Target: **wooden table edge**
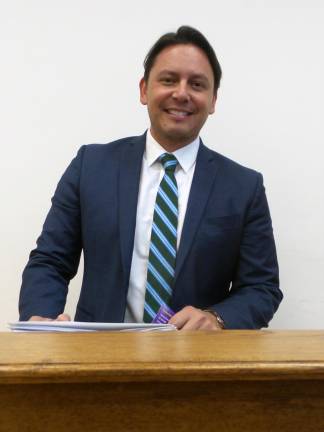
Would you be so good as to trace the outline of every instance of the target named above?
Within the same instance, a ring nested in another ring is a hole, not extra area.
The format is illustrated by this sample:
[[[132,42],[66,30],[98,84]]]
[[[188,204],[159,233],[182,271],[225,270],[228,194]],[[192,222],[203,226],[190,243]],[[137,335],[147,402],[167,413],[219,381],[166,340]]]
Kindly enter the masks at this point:
[[[0,384],[20,384],[64,382],[77,383],[114,382],[165,381],[235,381],[239,380],[246,381],[324,380],[324,362],[290,362],[216,362],[210,363],[206,362],[196,363],[169,363],[165,362],[160,364],[155,363],[125,363],[107,364],[103,363],[71,364],[43,364],[0,365]]]

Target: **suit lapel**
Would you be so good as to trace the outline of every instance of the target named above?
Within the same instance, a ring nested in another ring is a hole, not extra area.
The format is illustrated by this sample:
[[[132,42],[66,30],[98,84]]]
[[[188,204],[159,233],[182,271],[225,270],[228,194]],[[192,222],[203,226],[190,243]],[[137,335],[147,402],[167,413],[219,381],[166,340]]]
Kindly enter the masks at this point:
[[[217,168],[215,158],[215,154],[201,143],[197,156],[195,171],[189,196],[185,218],[177,257],[175,276],[175,283],[189,251],[200,222],[205,210],[206,205],[216,176]]]
[[[121,157],[119,171],[119,215],[120,237],[121,250],[123,267],[127,280],[129,279],[130,269],[133,249],[135,228],[136,222],[137,205],[141,168],[146,139],[146,132],[143,136],[131,138],[123,150]]]
[[[125,145],[121,155],[119,171],[119,214],[121,251],[123,267],[127,281],[129,277],[134,241],[136,221],[137,206],[142,160],[145,147],[146,137],[146,132],[143,136],[131,138]],[[215,154],[201,143],[197,156],[196,166],[188,202],[177,258],[175,277],[175,283],[190,248],[201,219],[203,215],[217,172],[217,167],[215,159]]]

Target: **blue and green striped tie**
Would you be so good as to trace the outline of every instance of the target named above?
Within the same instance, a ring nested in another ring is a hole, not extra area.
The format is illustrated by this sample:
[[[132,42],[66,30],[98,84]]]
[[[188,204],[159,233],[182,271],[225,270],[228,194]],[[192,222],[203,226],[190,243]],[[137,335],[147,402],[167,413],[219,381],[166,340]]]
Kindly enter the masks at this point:
[[[148,263],[147,278],[143,321],[149,323],[154,319],[162,305],[169,305],[172,294],[173,283],[175,270],[177,243],[178,209],[178,190],[174,172],[178,162],[176,158],[171,154],[164,153],[159,159],[164,168],[165,172],[160,184],[157,194],[154,210],[151,238]]]

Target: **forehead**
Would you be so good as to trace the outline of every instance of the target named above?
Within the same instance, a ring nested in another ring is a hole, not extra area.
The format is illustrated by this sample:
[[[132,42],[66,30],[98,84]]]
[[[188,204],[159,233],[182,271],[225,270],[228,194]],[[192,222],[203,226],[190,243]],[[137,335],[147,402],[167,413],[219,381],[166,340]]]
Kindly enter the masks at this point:
[[[163,70],[168,70],[176,73],[199,74],[204,74],[208,79],[213,79],[213,73],[212,68],[206,55],[202,49],[194,45],[188,44],[179,44],[166,47],[158,54],[151,69],[151,73],[155,74],[160,72]]]

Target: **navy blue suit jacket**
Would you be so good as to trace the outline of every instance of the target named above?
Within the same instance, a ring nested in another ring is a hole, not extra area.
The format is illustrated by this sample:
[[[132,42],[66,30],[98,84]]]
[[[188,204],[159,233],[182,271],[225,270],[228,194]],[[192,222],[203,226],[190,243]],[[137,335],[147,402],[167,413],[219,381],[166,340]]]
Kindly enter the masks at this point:
[[[69,280],[76,274],[82,249],[84,253],[84,272],[82,286],[75,317],[78,321],[122,322],[124,318],[134,239],[138,193],[142,159],[146,140],[145,135],[122,139],[106,145],[95,145],[83,146],[64,174],[58,185],[36,249],[31,252],[29,261],[24,271],[19,307],[21,320],[26,320],[32,315],[55,317],[64,311]],[[268,325],[283,296],[278,286],[278,268],[271,221],[261,174],[242,166],[207,148],[201,142],[198,154],[177,259],[171,309],[178,311],[188,304],[200,308],[212,308],[222,316],[227,328],[260,328]]]

